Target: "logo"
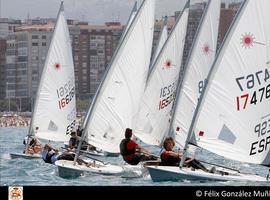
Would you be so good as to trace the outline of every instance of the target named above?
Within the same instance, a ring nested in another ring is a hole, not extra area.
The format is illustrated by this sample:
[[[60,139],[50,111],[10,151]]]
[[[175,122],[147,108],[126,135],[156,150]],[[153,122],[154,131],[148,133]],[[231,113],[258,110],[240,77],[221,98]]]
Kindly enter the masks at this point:
[[[210,48],[208,44],[204,44],[203,48],[202,49],[204,54],[207,55],[209,54],[210,50]]]
[[[60,63],[55,63],[54,66],[55,69],[58,70],[59,70],[61,66]]]
[[[163,68],[161,69],[169,69],[173,66],[172,61],[168,59],[165,63]]]
[[[244,33],[246,34],[242,35],[241,42],[242,47],[247,48],[249,48],[253,46],[255,37],[254,38],[253,34],[249,33]]]
[[[265,46],[266,44],[256,41],[256,39],[254,35],[250,33],[247,33],[243,34],[241,38],[241,42],[240,42],[243,48],[248,49],[246,48],[250,48],[254,46],[254,44],[264,45]]]
[[[9,187],[9,193],[8,197],[9,195],[9,200],[23,200],[23,187],[11,186],[13,187]]]
[[[204,136],[204,131],[200,131],[198,135],[201,137]]]

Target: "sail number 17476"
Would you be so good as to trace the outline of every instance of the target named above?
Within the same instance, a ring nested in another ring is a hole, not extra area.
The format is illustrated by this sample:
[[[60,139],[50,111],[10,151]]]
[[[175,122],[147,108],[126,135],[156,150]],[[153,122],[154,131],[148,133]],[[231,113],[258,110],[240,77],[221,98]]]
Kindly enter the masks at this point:
[[[261,103],[265,100],[270,98],[270,83],[268,86],[262,87],[257,90],[250,92],[248,92],[236,97],[236,107],[237,111],[245,110],[250,105],[257,105],[257,103]],[[238,85],[240,90],[242,91],[247,90],[251,90],[255,88],[253,87],[259,86],[270,81],[270,73],[268,69],[266,69],[257,72],[253,74],[249,74],[249,75],[236,78],[237,85]]]

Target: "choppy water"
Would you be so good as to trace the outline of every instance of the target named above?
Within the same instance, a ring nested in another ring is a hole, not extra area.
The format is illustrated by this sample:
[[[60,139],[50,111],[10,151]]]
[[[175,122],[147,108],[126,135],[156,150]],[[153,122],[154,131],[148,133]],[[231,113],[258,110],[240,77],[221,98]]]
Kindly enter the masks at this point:
[[[202,183],[198,182],[166,182],[154,183],[151,179],[149,175],[142,178],[124,178],[117,176],[106,176],[94,174],[90,174],[74,179],[66,179],[60,178],[57,174],[57,168],[53,165],[45,163],[41,160],[11,159],[9,155],[10,152],[21,152],[24,146],[22,142],[27,133],[28,130],[24,128],[0,128],[0,186],[12,185],[35,186],[77,186],[120,186],[125,185],[138,186],[161,185],[178,186],[182,185],[189,186],[196,186],[200,185],[207,186],[217,185],[224,186],[244,186],[248,185],[261,186],[269,186],[269,183],[231,182],[206,182]],[[268,168],[261,166],[241,163],[234,161],[226,160],[206,151],[199,150],[197,158],[210,162],[224,165],[229,167],[233,167],[246,172],[256,173],[262,176],[266,176],[268,172]],[[107,157],[102,159],[116,164],[123,163],[121,157]],[[159,149],[151,148],[152,151],[158,155]],[[54,144],[59,147],[60,144]]]

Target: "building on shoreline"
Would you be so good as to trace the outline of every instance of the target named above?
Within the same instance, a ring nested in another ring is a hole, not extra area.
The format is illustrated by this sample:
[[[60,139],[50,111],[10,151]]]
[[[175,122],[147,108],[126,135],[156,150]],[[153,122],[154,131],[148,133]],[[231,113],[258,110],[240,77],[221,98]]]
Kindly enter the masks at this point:
[[[21,111],[31,110],[36,94],[38,85],[52,34],[53,27],[56,20],[49,18],[42,18],[28,19],[24,21],[0,18],[0,39],[0,57],[0,100],[5,100],[9,102],[8,110],[10,110],[10,102],[17,106],[12,110]],[[75,70],[76,98],[88,100],[92,98],[98,87],[116,49],[120,38],[125,26],[117,22],[109,22],[102,25],[91,25],[86,22],[81,22],[77,20],[67,20],[69,28],[73,51],[73,57]],[[184,51],[183,66],[188,55],[199,23],[206,4],[204,3],[197,3],[192,5],[190,10],[186,42]],[[232,21],[241,4],[239,3],[234,3],[230,4],[222,4],[219,31],[218,46],[221,44]],[[162,20],[156,20],[154,34],[153,49],[154,51],[158,40],[162,25]],[[168,32],[173,27],[176,17],[181,13],[176,11],[175,16],[168,16]]]

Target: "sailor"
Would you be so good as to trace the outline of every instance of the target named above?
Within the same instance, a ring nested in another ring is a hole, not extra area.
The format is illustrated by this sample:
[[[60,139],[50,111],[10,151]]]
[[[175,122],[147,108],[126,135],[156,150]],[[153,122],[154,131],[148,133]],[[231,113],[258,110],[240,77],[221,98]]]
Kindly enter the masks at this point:
[[[150,152],[143,148],[138,145],[135,141],[131,139],[132,137],[132,129],[128,128],[125,131],[125,139],[122,140],[120,144],[120,152],[125,162],[126,162],[131,165],[136,165],[140,162],[142,161],[153,160],[157,160],[157,157],[152,155],[151,154]]]
[[[42,145],[40,141],[36,138],[34,136],[30,136],[29,139],[29,144],[28,144],[26,149],[27,151],[26,153],[29,154],[37,154],[41,153],[42,149]],[[26,146],[28,137],[27,135],[24,140],[23,144]],[[25,151],[24,149],[24,152],[22,153],[25,153]]]
[[[24,139],[23,144],[26,145],[27,144],[28,136],[30,141],[29,140],[29,144],[33,138],[34,139],[39,129],[39,127],[36,127],[35,130],[34,129],[32,133],[34,134],[30,136],[27,135]]]
[[[65,160],[74,161],[75,157],[75,154],[71,153],[70,153],[67,151],[66,151],[61,154],[59,154],[59,151],[51,146],[50,144],[45,144],[45,145],[42,152],[42,158],[46,163],[55,164],[56,161],[59,160]],[[78,165],[85,164],[87,167],[92,166],[93,163],[84,161],[84,160],[78,157],[77,159]]]
[[[77,133],[78,132],[72,131],[71,133],[71,137],[69,141],[69,149],[76,149],[78,146],[81,139],[82,138],[78,136]],[[91,150],[95,150],[97,149],[93,146],[84,141],[82,143],[81,150],[87,150],[87,149]]]
[[[28,149],[28,153],[33,154],[37,154],[41,153],[42,149],[42,145],[38,139],[36,138],[34,138],[30,141]]]
[[[183,157],[182,153],[175,152],[173,149],[175,145],[175,142],[173,138],[171,137],[167,137],[164,142],[163,145],[164,149],[161,154],[160,156],[161,160],[161,165],[166,166],[179,166],[181,159],[182,155]],[[185,161],[185,162],[184,166],[188,167],[192,167],[195,169],[201,169],[208,172],[208,169],[195,159],[187,157]]]
[[[79,125],[76,131],[77,132],[77,136],[81,137],[82,135],[82,131],[84,130],[82,130],[80,125]]]
[[[70,149],[74,149],[75,148],[76,149],[78,145],[79,141],[77,135],[75,131],[72,131],[71,133],[71,137],[69,141],[69,147]]]

